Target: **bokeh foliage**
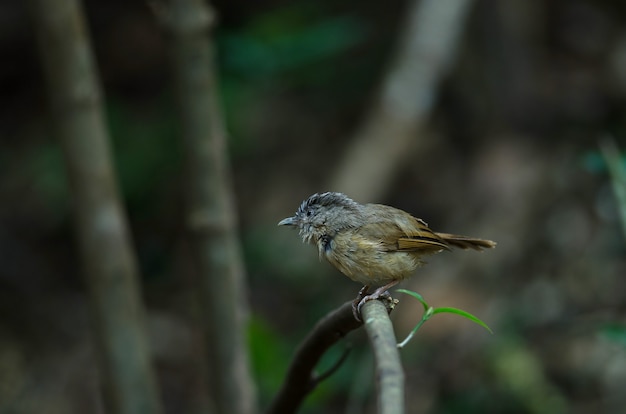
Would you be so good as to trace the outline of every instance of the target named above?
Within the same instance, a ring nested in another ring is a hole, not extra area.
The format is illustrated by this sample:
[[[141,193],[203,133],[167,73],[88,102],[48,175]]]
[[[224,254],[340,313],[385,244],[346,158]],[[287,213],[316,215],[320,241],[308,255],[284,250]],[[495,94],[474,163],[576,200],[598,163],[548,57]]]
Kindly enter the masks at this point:
[[[610,132],[624,159],[626,122],[625,37],[626,11],[620,1],[476,1],[453,70],[441,85],[435,113],[416,138],[430,143],[402,164],[383,201],[418,214],[437,229],[492,238],[500,243],[494,251],[474,256],[457,253],[433,258],[409,287],[422,293],[432,305],[460,307],[483,319],[495,332],[493,337],[472,324],[457,324],[442,315],[424,326],[403,353],[410,389],[407,405],[419,412],[471,413],[620,412],[626,405],[620,386],[626,381],[624,243],[611,178],[597,143]],[[407,3],[298,1],[294,2],[215,2],[220,15],[216,36],[221,98],[228,126],[242,238],[250,286],[250,346],[261,402],[265,405],[277,389],[295,347],[319,317],[355,295],[359,287],[335,272],[293,233],[274,226],[312,192],[321,191],[367,109],[387,68]],[[32,37],[19,1],[5,6],[20,24],[5,26],[2,75],[3,99],[0,199],[0,411],[15,412],[89,412],[98,402],[84,294],[71,226],[72,209],[60,152],[48,121]],[[161,384],[168,412],[203,412],[195,308],[192,303],[193,273],[181,217],[182,168],[170,71],[164,61],[166,38],[146,8],[124,2],[86,2],[106,96],[107,117],[118,175],[139,256]],[[302,412],[365,412],[375,406],[371,359],[363,337],[355,333],[327,354],[320,370],[331,365],[351,342],[353,350],[345,364],[312,394]],[[394,316],[399,338],[415,324],[420,311],[403,300]],[[66,372],[61,381],[52,373]]]

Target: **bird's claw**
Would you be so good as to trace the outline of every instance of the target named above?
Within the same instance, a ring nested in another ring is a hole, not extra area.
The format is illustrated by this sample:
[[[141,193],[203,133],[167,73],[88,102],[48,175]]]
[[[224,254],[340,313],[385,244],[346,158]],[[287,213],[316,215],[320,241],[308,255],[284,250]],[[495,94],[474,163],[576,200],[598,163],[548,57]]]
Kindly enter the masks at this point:
[[[353,315],[357,321],[362,322],[361,313],[361,307],[369,301],[374,300],[382,299],[387,300],[392,300],[391,294],[387,290],[383,292],[379,292],[377,291],[370,295],[362,295],[364,287],[359,293],[352,305]]]
[[[366,297],[367,293],[369,289],[369,285],[364,285],[360,290],[353,302],[352,305],[352,309],[354,318],[359,322],[363,322],[362,321],[360,317],[360,307],[359,305],[365,296]]]

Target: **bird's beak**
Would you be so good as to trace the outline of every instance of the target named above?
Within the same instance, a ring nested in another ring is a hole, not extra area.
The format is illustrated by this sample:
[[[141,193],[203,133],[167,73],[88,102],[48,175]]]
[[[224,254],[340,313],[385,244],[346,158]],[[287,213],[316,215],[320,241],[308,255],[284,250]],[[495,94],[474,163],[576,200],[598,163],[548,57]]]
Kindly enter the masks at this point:
[[[295,218],[296,217],[289,217],[282,220],[278,223],[279,226],[283,225],[292,226],[296,225]]]

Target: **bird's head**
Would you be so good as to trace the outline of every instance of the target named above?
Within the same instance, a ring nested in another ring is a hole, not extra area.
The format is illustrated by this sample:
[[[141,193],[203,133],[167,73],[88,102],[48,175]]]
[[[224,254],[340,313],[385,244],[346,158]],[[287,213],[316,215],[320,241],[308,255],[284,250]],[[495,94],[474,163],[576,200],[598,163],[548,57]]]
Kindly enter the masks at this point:
[[[295,215],[281,220],[277,225],[285,225],[297,227],[302,238],[305,243],[317,242],[322,236],[332,237],[339,231],[346,228],[359,226],[362,215],[360,213],[363,206],[349,198],[345,194],[336,192],[326,192],[321,194],[313,194],[309,198],[302,202]]]

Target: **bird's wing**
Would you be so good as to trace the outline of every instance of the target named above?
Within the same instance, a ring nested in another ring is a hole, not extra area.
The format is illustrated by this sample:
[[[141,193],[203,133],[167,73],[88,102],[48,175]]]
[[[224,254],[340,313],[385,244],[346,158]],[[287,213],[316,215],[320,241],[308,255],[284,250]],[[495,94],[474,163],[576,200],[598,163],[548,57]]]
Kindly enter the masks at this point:
[[[407,238],[399,238],[397,242],[398,250],[411,251],[415,251],[434,252],[444,250],[449,250],[449,247],[444,243],[435,239],[419,236],[415,237]]]
[[[447,243],[429,228],[423,220],[411,216],[402,220],[398,225],[402,228],[406,235],[405,237],[400,237],[397,242],[399,250],[405,250],[434,252],[443,250],[444,249],[449,250]]]
[[[376,221],[371,221],[359,229],[359,233],[369,238],[378,239],[386,250],[391,251],[420,251],[426,253],[433,253],[449,248],[446,242],[430,229],[425,222],[410,215],[403,212],[405,214],[394,215],[393,218],[377,217]]]

